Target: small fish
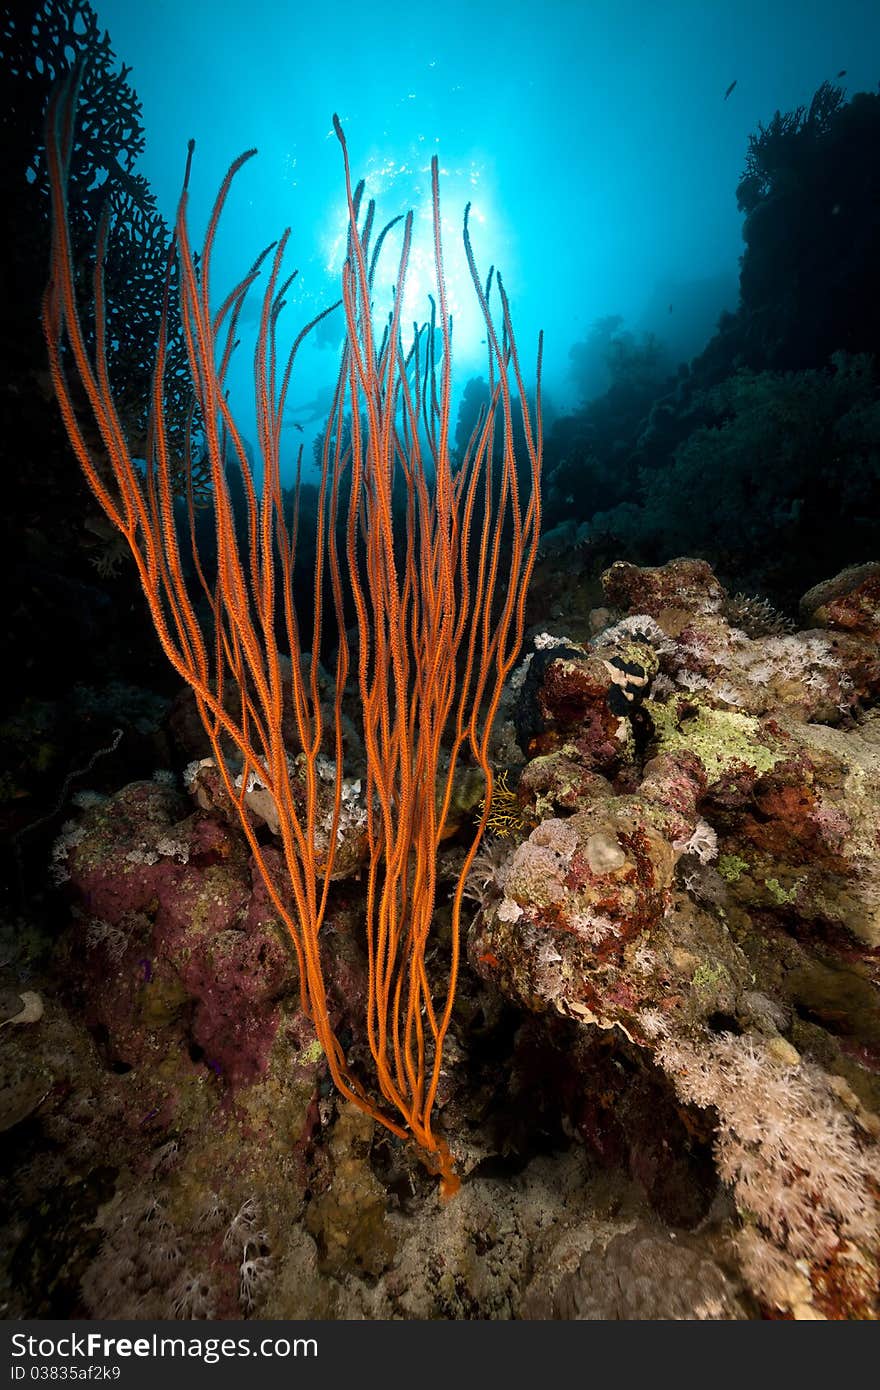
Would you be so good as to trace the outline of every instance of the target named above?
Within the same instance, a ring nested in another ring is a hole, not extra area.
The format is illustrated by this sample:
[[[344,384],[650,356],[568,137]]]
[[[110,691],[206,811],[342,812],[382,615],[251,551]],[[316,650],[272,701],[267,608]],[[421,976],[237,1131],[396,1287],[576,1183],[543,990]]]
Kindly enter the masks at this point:
[[[737,84],[737,79],[734,79],[730,84],[727,89],[724,95],[724,100],[726,101],[734,89]]]
[[[847,69],[842,69],[836,74],[837,78],[841,78],[845,76],[847,72]]]

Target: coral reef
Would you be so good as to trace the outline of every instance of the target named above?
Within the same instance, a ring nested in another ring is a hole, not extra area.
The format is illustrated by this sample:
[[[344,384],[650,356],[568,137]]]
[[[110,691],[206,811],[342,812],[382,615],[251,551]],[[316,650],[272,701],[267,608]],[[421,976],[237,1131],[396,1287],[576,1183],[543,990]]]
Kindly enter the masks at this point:
[[[502,694],[492,741],[499,797],[465,889],[466,948],[435,1101],[463,1186],[443,1205],[413,1150],[340,1101],[300,994],[295,963],[209,748],[194,697],[163,675],[143,634],[137,579],[76,473],[48,396],[37,308],[49,252],[43,109],[51,80],[87,47],[87,126],[73,156],[72,233],[78,261],[89,261],[101,204],[111,195],[114,230],[106,270],[111,309],[111,375],[129,437],[141,445],[168,235],[136,163],[143,142],[138,99],[86,0],[6,7],[2,31],[6,298],[3,324],[9,645],[21,654],[4,681],[2,817],[10,838],[7,915],[0,924],[0,1191],[3,1219],[0,1301],[8,1318],[877,1319],[880,1092],[880,571],[878,541],[877,133],[880,97],[821,88],[811,107],[775,117],[753,136],[738,194],[745,219],[740,302],[697,359],[673,372],[660,343],[605,319],[572,355],[585,403],[547,429],[544,534],[526,610],[531,636]],[[333,1026],[353,1075],[368,1083],[364,747],[356,732],[359,697],[351,682],[342,700],[341,816],[319,950]],[[484,795],[481,777],[461,769],[442,830],[431,966],[450,949],[450,900]],[[243,788],[251,829],[283,895],[278,817],[257,778]],[[326,856],[337,782],[328,739],[316,760],[316,851]],[[189,405],[184,353],[172,314],[168,427],[176,443]],[[279,660],[292,797],[303,806],[303,749],[290,707],[293,667]],[[465,391],[457,438],[463,452],[490,392],[479,380]],[[242,474],[227,470],[235,522],[246,520]],[[334,711],[334,679],[318,666],[319,713]],[[293,586],[313,584],[315,556],[306,539]],[[318,511],[317,490],[303,484],[300,535]],[[588,400],[590,353],[599,347],[603,377]],[[223,706],[238,718],[243,691],[229,679]],[[198,545],[214,546],[210,517],[198,514]]]
[[[620,1034],[670,1077],[681,1100],[714,1114],[718,1174],[732,1192],[743,1224],[735,1242],[746,1284],[765,1305],[789,1317],[875,1316],[880,1231],[877,1187],[880,1011],[877,974],[880,933],[878,723],[872,705],[880,689],[877,645],[869,627],[875,574],[871,566],[838,576],[803,605],[815,625],[806,631],[748,636],[725,618],[727,597],[706,563],[681,559],[654,570],[616,563],[603,577],[609,625],[580,659],[550,651],[531,702],[567,721],[563,748],[530,761],[519,778],[519,797],[533,828],[493,875],[468,941],[472,966],[508,998],[538,1014],[548,1011]],[[649,726],[636,731],[629,763],[607,761],[598,777],[592,747],[577,733],[611,714],[611,685],[569,716],[572,673],[627,640],[651,644],[655,660],[639,662],[653,682],[637,713]]]
[[[652,570],[614,564],[578,643],[537,632],[500,705],[494,737],[502,750],[515,726],[529,735],[503,782],[503,822],[472,863],[464,898],[472,918],[437,1103],[464,1186],[444,1205],[412,1148],[388,1136],[329,1088],[326,1060],[300,1004],[294,961],[211,760],[195,763],[181,792],[168,777],[131,783],[111,796],[82,794],[56,843],[53,866],[75,921],[46,966],[7,951],[0,1050],[0,1121],[19,1141],[19,1160],[2,1178],[11,1220],[4,1298],[13,1310],[108,1317],[876,1318],[880,1238],[877,1173],[880,1100],[877,853],[880,764],[877,646],[865,626],[873,571],[839,576],[805,605],[812,627],[797,633],[736,628],[724,589],[705,562],[682,559]],[[361,791],[348,776],[351,793],[321,946],[330,1006],[351,1067],[365,1076]],[[437,870],[450,892],[464,857],[457,827],[480,810],[464,789]],[[255,785],[246,795],[267,863],[278,864],[274,825]],[[441,897],[435,910],[441,944],[449,909]]]

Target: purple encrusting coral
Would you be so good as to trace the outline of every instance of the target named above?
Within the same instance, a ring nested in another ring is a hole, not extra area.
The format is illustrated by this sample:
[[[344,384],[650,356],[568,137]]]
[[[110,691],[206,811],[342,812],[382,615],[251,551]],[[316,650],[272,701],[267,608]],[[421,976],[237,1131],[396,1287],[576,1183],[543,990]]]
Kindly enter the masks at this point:
[[[88,1026],[101,1030],[113,1059],[129,1065],[158,1060],[172,1047],[182,1047],[233,1086],[248,1083],[264,1072],[279,1020],[278,1000],[291,986],[291,963],[261,877],[253,872],[238,836],[217,820],[200,813],[185,816],[186,804],[166,788],[151,782],[131,785],[85,815],[77,841],[66,854],[66,872],[87,929],[72,962],[73,979],[83,987]],[[102,933],[122,933],[124,940],[111,957],[101,939]],[[275,865],[278,853],[269,847],[266,858]]]

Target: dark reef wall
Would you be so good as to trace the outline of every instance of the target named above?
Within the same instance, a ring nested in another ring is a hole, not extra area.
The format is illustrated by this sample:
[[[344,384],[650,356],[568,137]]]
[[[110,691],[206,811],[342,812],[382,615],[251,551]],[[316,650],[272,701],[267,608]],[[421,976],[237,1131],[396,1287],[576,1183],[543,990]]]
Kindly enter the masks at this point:
[[[545,529],[551,533],[573,515],[587,523],[592,570],[620,556],[659,564],[678,554],[698,555],[714,563],[730,587],[760,590],[791,610],[799,593],[831,572],[874,555],[880,546],[880,422],[876,365],[880,339],[880,168],[875,155],[880,141],[880,95],[858,92],[847,102],[841,90],[825,83],[808,107],[775,116],[751,137],[736,198],[744,217],[739,307],[723,316],[705,350],[663,385],[645,379],[641,354],[633,351],[606,393],[552,425],[546,456]]]
[[[140,589],[125,547],[91,496],[70,449],[51,388],[41,325],[41,300],[49,269],[49,208],[43,119],[52,82],[87,53],[81,88],[81,114],[70,168],[71,223],[86,332],[91,314],[91,276],[98,219],[109,200],[113,230],[106,274],[110,337],[117,342],[110,366],[124,427],[135,442],[142,436],[167,252],[168,234],[146,182],[134,168],[144,145],[139,102],[87,0],[43,0],[0,7],[0,195],[3,217],[4,310],[0,324],[0,411],[3,463],[2,551],[6,564],[4,603],[7,658],[0,695],[0,729],[6,754],[0,781],[1,829],[17,837],[51,810],[68,773],[81,767],[122,728],[126,734],[117,757],[96,767],[96,780],[126,758],[126,770],[154,768],[159,751],[151,745],[163,706],[156,693],[173,689],[147,620]],[[173,344],[171,405],[181,422],[185,406],[182,344]]]

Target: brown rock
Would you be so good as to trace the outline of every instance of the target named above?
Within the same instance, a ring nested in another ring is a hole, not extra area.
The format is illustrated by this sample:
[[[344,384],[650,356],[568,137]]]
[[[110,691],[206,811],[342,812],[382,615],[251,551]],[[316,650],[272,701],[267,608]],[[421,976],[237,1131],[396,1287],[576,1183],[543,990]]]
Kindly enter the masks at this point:
[[[600,577],[608,604],[632,614],[646,613],[658,619],[666,610],[681,610],[702,614],[718,612],[726,597],[725,591],[714,575],[708,563],[702,560],[682,557],[670,561],[663,566],[642,568],[627,562],[617,561]]]
[[[804,595],[800,603],[800,612],[805,626],[825,628],[859,634],[880,640],[880,561],[847,567],[834,577],[815,586]]]

